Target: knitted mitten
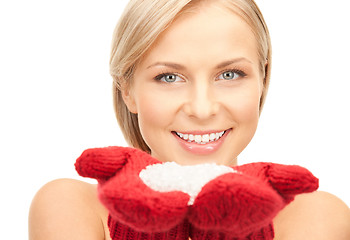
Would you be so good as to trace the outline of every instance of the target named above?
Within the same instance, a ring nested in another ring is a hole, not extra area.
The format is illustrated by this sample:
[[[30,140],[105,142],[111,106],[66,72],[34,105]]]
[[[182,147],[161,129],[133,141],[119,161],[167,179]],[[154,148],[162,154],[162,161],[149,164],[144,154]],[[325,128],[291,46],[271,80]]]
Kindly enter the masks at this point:
[[[197,197],[190,211],[188,218],[193,227],[190,234],[192,240],[217,239],[273,239],[274,234],[272,221],[279,211],[294,199],[295,195],[315,191],[318,187],[318,179],[313,176],[309,171],[302,167],[268,163],[253,163],[244,165],[233,167],[238,173],[229,173],[221,176],[213,180],[203,187],[202,191]]]
[[[153,158],[148,154],[137,149],[118,147],[108,147],[110,148],[92,149],[86,150],[76,162],[76,169],[80,175],[97,179],[99,183],[98,188],[99,198],[109,211],[110,215],[108,223],[112,239],[186,239],[190,236],[192,240],[258,239],[273,239],[274,234],[272,220],[283,207],[293,200],[295,195],[316,190],[318,186],[318,179],[305,169],[297,166],[290,166],[268,163],[255,163],[232,167],[219,166],[229,169],[209,180],[205,180],[198,191],[189,191],[177,188],[156,190],[144,183],[141,176],[145,169],[168,165]],[[160,167],[160,172],[163,178],[156,178],[155,171],[148,175],[149,179],[156,179],[155,183],[164,182],[170,178],[169,172]],[[180,173],[185,171],[183,167],[172,177],[183,186],[187,187],[192,184],[188,179],[184,180]],[[206,169],[198,175],[205,177],[215,170],[217,166],[210,166],[209,171]],[[170,171],[174,169],[173,164]]]
[[[153,190],[146,186],[139,177],[140,171],[149,165],[160,163],[148,154],[136,149],[119,147],[109,147],[85,150],[77,160],[75,166],[77,171],[81,176],[86,177],[94,178],[98,180],[98,196],[101,201],[109,211],[109,218],[108,223],[112,239],[140,239],[144,240],[151,239],[155,239],[160,240],[165,239],[188,240],[189,225],[184,220],[187,213],[187,203],[189,200],[189,196],[182,192],[177,192],[161,193]]]
[[[127,226],[122,224],[115,219],[109,214],[108,221],[108,225],[110,233],[112,240],[188,240],[189,236],[189,229],[190,225],[186,222],[179,224],[171,229],[167,231],[161,232],[156,232],[150,233],[137,231]]]

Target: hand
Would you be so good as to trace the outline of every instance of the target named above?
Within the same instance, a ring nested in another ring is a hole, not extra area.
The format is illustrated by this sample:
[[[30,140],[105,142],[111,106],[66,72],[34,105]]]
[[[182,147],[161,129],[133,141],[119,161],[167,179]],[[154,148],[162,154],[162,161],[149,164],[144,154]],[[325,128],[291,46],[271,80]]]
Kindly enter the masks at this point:
[[[188,239],[189,235],[192,240],[207,239],[272,239],[274,235],[272,221],[279,211],[291,201],[296,194],[314,191],[318,186],[318,179],[305,169],[297,166],[290,166],[268,163],[254,163],[233,167],[236,172],[227,173],[217,177],[204,185],[195,200],[193,206],[188,206],[189,195],[181,191],[158,192],[145,185],[139,177],[139,173],[148,165],[163,164],[146,153],[136,149],[119,147],[86,150],[77,161],[76,168],[80,175],[96,178],[99,183],[98,191],[100,199],[110,212],[108,224],[113,239],[159,239]]]
[[[144,184],[138,176],[139,172],[147,166],[161,162],[153,158],[148,154],[136,149],[119,147],[110,147],[106,148],[87,149],[77,160],[75,165],[78,172],[81,176],[94,178],[98,180],[98,196],[101,201],[109,211],[109,217],[108,224],[112,239],[172,239],[180,240],[184,239],[188,240],[189,224],[184,220],[188,210],[187,203],[189,200],[189,196],[182,192],[175,192],[161,193],[153,190]]]
[[[279,211],[292,201],[297,194],[315,191],[318,187],[318,179],[313,176],[308,170],[298,166],[291,166],[269,163],[254,163],[233,167],[239,173],[228,173],[217,178],[208,183],[197,197],[191,209],[188,217],[192,227],[190,235],[192,240],[207,239],[273,239],[274,235],[272,221]]]

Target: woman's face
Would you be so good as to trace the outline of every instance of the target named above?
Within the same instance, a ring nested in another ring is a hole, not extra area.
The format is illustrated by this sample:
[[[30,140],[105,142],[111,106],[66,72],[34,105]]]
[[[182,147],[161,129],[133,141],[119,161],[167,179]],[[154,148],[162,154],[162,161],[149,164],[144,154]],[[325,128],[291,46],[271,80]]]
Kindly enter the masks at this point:
[[[232,165],[236,164],[236,158],[247,145],[255,133],[259,116],[259,103],[263,85],[263,77],[259,70],[259,65],[256,40],[248,24],[237,15],[218,7],[207,6],[194,13],[184,14],[175,21],[171,25],[158,39],[136,68],[132,85],[128,91],[124,91],[124,99],[131,112],[137,113],[142,136],[150,148],[152,156],[162,161],[174,161],[183,165],[190,165],[211,162],[219,164]]]

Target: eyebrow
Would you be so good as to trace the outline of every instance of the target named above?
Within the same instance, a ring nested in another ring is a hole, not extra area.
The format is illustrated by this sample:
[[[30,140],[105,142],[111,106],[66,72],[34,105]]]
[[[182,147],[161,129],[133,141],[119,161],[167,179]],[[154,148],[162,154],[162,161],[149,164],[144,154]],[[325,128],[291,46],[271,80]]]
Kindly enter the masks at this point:
[[[151,64],[151,65],[147,67],[147,69],[157,66],[163,66],[173,68],[178,70],[182,70],[185,69],[185,66],[175,63],[167,62],[157,62],[153,64]]]
[[[238,58],[225,61],[221,63],[216,66],[216,69],[221,69],[226,67],[232,64],[239,62],[247,62],[251,64],[252,64],[252,61],[248,60],[247,58],[241,57],[242,58]]]
[[[172,68],[178,70],[182,70],[186,68],[186,67],[180,64],[169,62],[157,62],[153,64],[152,64],[146,68],[148,69],[157,66],[163,66]],[[245,62],[252,63],[251,61],[246,58],[242,57],[241,58],[237,58],[225,61],[219,64],[214,68],[219,69],[221,69],[226,67],[232,64],[239,62]]]

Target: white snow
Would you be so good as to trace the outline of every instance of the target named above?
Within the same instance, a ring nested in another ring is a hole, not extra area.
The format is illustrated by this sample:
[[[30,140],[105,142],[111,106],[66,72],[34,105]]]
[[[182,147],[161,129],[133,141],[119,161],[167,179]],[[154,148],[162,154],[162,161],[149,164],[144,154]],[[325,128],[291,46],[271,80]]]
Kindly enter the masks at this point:
[[[142,180],[147,186],[156,191],[163,192],[177,191],[181,191],[188,194],[190,198],[188,205],[192,205],[196,197],[199,193],[204,185],[210,181],[221,175],[232,172],[236,172],[235,170],[229,167],[223,165],[219,165],[212,163],[201,164],[190,166],[183,166],[178,164],[174,162],[165,162],[165,163],[150,165],[141,171],[139,175]]]

